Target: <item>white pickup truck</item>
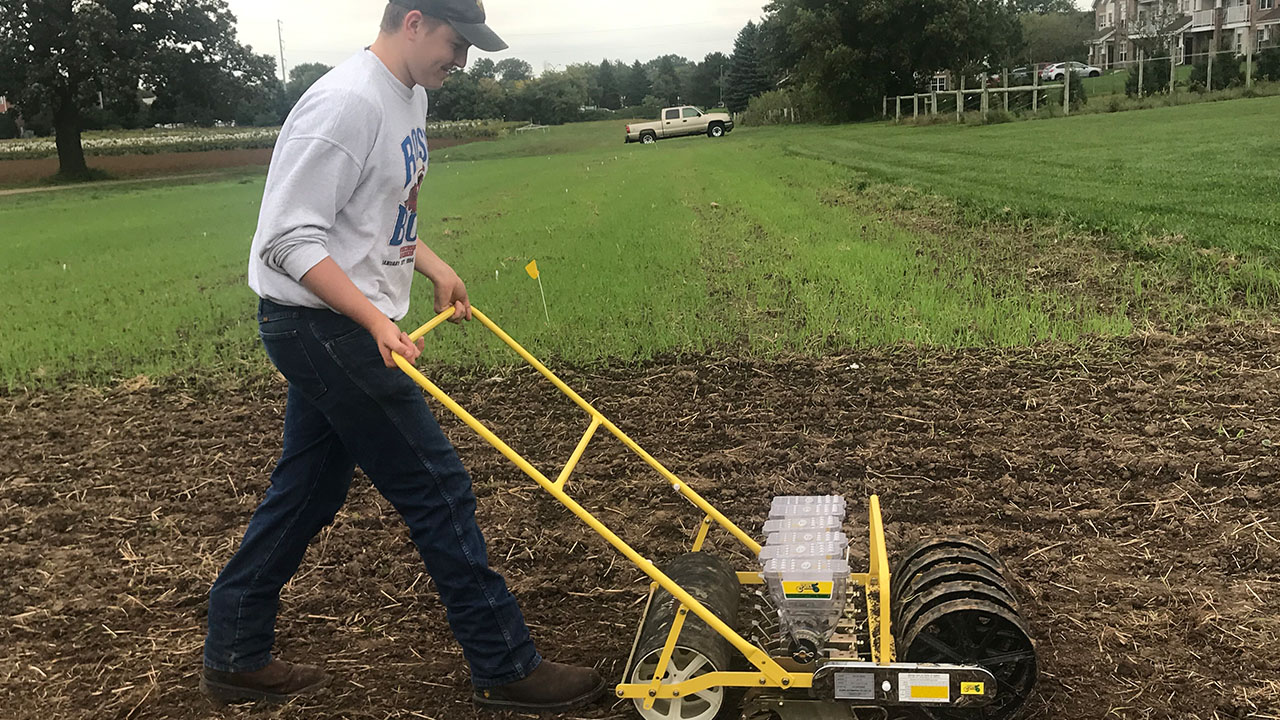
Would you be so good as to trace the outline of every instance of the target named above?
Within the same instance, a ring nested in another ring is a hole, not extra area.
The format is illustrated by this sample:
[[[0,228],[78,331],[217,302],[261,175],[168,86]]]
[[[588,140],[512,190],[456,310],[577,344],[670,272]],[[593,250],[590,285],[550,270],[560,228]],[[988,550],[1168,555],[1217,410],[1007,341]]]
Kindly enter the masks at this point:
[[[631,124],[626,126],[626,143],[639,142],[647,144],[656,143],[658,139],[704,134],[713,138],[721,138],[735,127],[730,115],[726,113],[705,113],[693,106],[664,108],[657,122]]]

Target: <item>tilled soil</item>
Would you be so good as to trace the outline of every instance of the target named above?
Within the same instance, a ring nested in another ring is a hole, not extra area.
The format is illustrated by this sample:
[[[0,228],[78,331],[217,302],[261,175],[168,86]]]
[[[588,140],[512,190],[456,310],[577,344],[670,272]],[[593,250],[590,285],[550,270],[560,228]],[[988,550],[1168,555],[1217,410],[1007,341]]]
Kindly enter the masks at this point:
[[[927,534],[968,533],[993,546],[1021,581],[1023,613],[1039,646],[1042,679],[1028,707],[1036,718],[1280,718],[1280,521],[1280,330],[1223,326],[1185,337],[1150,335],[1073,347],[943,352],[907,348],[817,359],[750,361],[721,357],[688,357],[611,370],[563,372],[563,377],[656,457],[754,535],[774,494],[839,492],[852,500],[849,528],[864,558],[866,496],[881,495],[891,551]],[[320,535],[283,600],[277,650],[285,658],[321,662],[339,679],[316,700],[273,709],[213,708],[196,690],[208,587],[240,538],[279,450],[284,384],[260,382],[224,388],[139,379],[110,388],[0,396],[0,714],[7,718],[387,717],[446,718],[492,717],[471,707],[467,672],[432,588],[397,516],[361,477],[335,524]],[[491,556],[519,597],[544,656],[595,665],[613,682],[622,672],[646,591],[641,574],[450,415],[442,420],[473,473]],[[570,482],[570,491],[642,552],[660,561],[686,547],[700,516],[615,441],[601,434]],[[586,417],[527,367],[476,378],[430,372],[458,400],[547,473],[555,474],[587,426]],[[631,706],[606,701],[580,717],[634,717]]]

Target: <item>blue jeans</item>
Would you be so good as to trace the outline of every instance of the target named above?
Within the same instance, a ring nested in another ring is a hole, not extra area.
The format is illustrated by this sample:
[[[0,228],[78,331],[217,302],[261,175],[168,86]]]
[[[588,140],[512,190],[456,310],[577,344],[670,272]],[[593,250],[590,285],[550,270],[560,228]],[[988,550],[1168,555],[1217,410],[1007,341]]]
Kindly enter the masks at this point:
[[[413,540],[440,594],[452,630],[470,666],[474,686],[482,688],[509,683],[527,676],[541,662],[518,605],[501,576],[488,567],[486,543],[476,522],[471,479],[429,409],[421,389],[398,368],[386,368],[373,337],[355,322],[331,311],[282,306],[263,299],[259,307],[260,336],[271,361],[289,381],[282,452],[263,502],[255,511],[239,548],[211,588],[204,665],[215,670],[233,672],[257,670],[270,662],[280,590],[297,570],[310,540],[332,521],[345,500],[357,463],[407,523]]]

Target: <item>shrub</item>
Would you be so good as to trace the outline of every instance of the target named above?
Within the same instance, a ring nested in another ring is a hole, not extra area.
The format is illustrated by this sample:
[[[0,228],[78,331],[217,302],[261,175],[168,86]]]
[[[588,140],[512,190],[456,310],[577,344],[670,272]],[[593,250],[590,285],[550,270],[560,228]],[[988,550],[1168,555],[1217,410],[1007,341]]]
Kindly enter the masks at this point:
[[[1212,87],[1209,86],[1208,59],[1203,59],[1196,62],[1193,67],[1189,82],[1192,89],[1200,91],[1209,90],[1216,90],[1243,85],[1244,77],[1241,67],[1241,58],[1228,51],[1224,51],[1216,54],[1213,59],[1212,78]]]
[[[811,93],[792,89],[790,90],[775,90],[764,93],[751,99],[746,110],[738,116],[742,125],[772,125],[814,121],[822,117],[820,101]],[[922,100],[922,113],[924,107]]]
[[[1280,80],[1280,46],[1269,48],[1264,50],[1256,56],[1255,60],[1256,64],[1255,73],[1255,77],[1260,79],[1275,80]]]
[[[1082,77],[1080,73],[1073,73],[1070,78],[1070,93],[1071,109],[1077,109],[1088,103],[1088,99],[1086,91],[1082,81]]]
[[[1154,60],[1145,62],[1142,72],[1142,95],[1147,96],[1160,93],[1168,93],[1169,87],[1171,64],[1171,60]],[[1136,66],[1130,69],[1125,88],[1126,95],[1133,96],[1138,95],[1138,72]]]
[[[15,117],[17,110],[10,110],[4,113],[0,113],[0,139],[9,139],[18,137],[18,132]]]

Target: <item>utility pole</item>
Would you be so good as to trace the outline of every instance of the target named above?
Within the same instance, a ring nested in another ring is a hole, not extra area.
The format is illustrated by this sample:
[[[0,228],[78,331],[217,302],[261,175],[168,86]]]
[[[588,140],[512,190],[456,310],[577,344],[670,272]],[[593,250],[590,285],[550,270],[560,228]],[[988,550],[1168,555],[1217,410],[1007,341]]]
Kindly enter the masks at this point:
[[[285,60],[283,36],[283,28],[282,21],[277,19],[278,32],[279,50],[281,69],[281,73],[282,85],[287,85],[288,79],[287,66]]]

